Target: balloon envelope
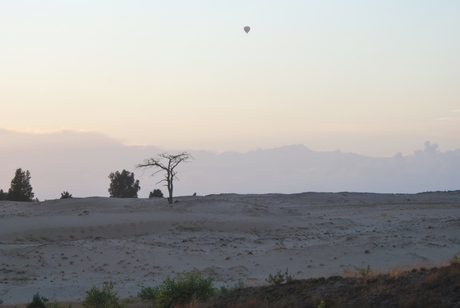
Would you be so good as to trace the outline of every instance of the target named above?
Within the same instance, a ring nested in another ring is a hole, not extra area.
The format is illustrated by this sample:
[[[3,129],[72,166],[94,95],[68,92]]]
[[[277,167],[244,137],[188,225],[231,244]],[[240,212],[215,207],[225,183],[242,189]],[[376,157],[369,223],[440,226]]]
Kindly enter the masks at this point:
[[[250,27],[249,26],[245,26],[244,29],[244,30],[247,34],[250,30]]]

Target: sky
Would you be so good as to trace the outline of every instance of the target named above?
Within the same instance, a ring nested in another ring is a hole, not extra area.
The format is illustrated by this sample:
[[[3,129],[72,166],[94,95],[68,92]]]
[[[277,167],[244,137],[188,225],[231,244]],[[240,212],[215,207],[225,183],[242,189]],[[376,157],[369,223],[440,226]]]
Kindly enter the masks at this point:
[[[344,1],[340,0],[322,1],[289,0],[283,1],[196,0],[192,1],[110,1],[0,0],[0,128],[20,132],[47,133],[66,130],[100,133],[129,145],[151,145],[173,150],[184,149],[243,152],[261,148],[273,148],[293,144],[301,144],[318,151],[338,150],[373,156],[391,156],[398,152],[411,153],[427,140],[436,143],[442,151],[460,148],[460,9],[458,0]],[[248,35],[243,31],[244,25],[252,27]]]

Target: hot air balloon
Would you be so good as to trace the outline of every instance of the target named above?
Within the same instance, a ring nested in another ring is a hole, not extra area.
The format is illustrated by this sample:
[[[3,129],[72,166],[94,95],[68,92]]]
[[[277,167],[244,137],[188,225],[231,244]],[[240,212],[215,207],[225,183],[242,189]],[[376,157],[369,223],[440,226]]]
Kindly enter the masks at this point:
[[[245,26],[244,29],[244,30],[247,34],[250,30],[250,27],[249,26]]]

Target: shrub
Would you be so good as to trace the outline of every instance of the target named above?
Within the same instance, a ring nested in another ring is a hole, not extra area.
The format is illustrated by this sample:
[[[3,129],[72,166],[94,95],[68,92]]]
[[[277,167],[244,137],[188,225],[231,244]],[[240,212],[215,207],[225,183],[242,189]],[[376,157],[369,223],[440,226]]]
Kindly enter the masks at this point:
[[[61,193],[61,195],[60,199],[62,199],[73,198],[72,194],[71,194],[67,191],[65,191]]]
[[[142,300],[149,301],[153,303],[155,307],[164,308],[172,307],[176,305],[181,305],[189,303],[194,300],[204,302],[210,299],[216,292],[212,285],[213,283],[213,278],[204,278],[198,273],[183,272],[178,274],[175,278],[166,277],[160,286],[155,288],[143,288],[138,295]]]
[[[25,306],[28,308],[45,308],[47,307],[46,303],[48,300],[48,299],[44,297],[39,295],[39,293],[36,293],[33,297],[32,301]]]
[[[280,269],[275,275],[269,274],[269,277],[266,279],[265,280],[271,284],[274,285],[279,285],[283,283],[284,282],[288,283],[292,281],[294,281],[293,280],[292,276],[288,274],[288,270],[287,268],[284,274],[283,274]]]
[[[83,307],[94,308],[118,308],[122,306],[118,302],[117,292],[113,292],[113,286],[114,286],[112,282],[104,282],[104,286],[101,290],[95,286],[86,292],[86,297],[82,303]]]
[[[161,190],[159,189],[155,189],[149,193],[149,198],[157,197],[161,198],[165,197],[164,196]]]
[[[372,275],[372,271],[370,267],[370,265],[368,265],[367,268],[357,268],[356,276],[362,276],[363,278],[368,277],[371,275]]]
[[[157,296],[158,292],[158,288],[144,287],[138,294],[138,296],[142,301],[155,303],[155,300]]]

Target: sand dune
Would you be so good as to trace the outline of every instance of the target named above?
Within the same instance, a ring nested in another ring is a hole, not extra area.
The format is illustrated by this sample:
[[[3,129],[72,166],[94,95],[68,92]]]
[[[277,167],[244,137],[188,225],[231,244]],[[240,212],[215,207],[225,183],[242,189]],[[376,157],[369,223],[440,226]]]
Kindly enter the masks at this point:
[[[165,276],[184,271],[200,271],[206,276],[214,277],[217,285],[232,285],[241,280],[248,285],[263,285],[268,275],[287,268],[294,278],[302,278],[353,273],[369,265],[375,272],[415,266],[432,266],[444,264],[460,247],[460,191],[415,194],[320,193],[245,195],[227,194],[176,198],[179,202],[170,207],[164,199],[115,199],[99,197],[57,200],[34,203],[0,201],[0,297],[6,304],[27,302],[37,292],[51,300],[80,300],[92,285],[102,286],[104,281],[113,281],[120,296],[136,295],[142,287],[159,285]]]

